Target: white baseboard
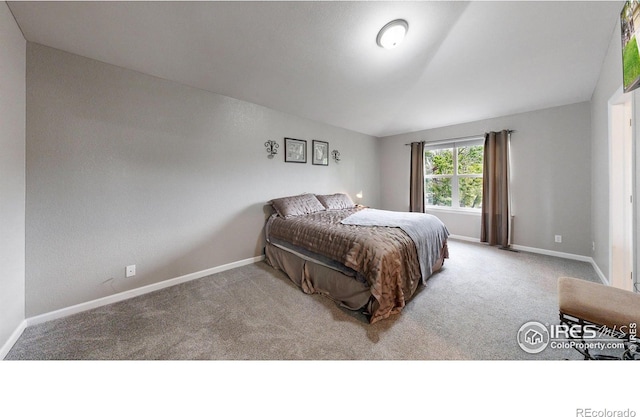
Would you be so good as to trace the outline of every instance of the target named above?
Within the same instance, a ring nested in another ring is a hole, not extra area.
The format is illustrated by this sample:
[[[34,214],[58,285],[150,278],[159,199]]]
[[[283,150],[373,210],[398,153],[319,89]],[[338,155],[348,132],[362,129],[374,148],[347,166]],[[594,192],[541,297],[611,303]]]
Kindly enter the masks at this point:
[[[27,327],[28,325],[26,320],[23,320],[14,331],[9,338],[0,349],[0,360],[3,360],[17,341]]]
[[[453,235],[449,235],[449,239],[459,240],[463,241],[467,241],[476,243],[480,243],[480,239],[479,238],[475,238],[459,235],[455,235],[451,234]]]
[[[551,256],[568,259],[576,260],[591,263],[592,258],[587,256],[579,255],[568,253],[550,250],[530,247],[518,245],[511,245],[511,248],[521,251]]]
[[[141,287],[119,293],[94,300],[35,316],[26,319],[26,325],[30,326],[65,317],[78,313],[139,296],[145,294],[211,275],[217,273],[262,261],[265,257],[264,255],[242,260],[200,271]]]
[[[593,258],[590,258],[590,262],[603,284],[610,286],[611,284],[607,278],[603,273]]]
[[[609,281],[600,269],[592,257],[562,252],[517,245],[512,244],[511,247],[516,250],[562,258],[586,262],[591,264],[602,283],[606,285],[610,285]],[[480,239],[458,235],[450,235],[449,238],[452,239],[477,243],[480,243]]]

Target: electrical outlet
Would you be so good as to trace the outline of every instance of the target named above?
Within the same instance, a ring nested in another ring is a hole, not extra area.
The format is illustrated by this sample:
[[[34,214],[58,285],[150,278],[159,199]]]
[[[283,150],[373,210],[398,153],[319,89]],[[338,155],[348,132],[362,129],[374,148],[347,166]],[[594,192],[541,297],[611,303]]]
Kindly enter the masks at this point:
[[[125,268],[125,274],[127,278],[130,277],[132,277],[136,275],[136,265],[130,265]]]
[[[560,235],[555,235],[555,243],[562,243],[562,236]]]

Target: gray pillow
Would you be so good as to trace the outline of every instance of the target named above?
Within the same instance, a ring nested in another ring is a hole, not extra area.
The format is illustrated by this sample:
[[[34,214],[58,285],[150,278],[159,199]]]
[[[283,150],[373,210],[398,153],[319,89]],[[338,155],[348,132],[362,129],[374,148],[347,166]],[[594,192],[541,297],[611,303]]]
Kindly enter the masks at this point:
[[[343,193],[338,193],[330,195],[316,195],[317,198],[324,207],[328,210],[346,209],[355,207],[354,203],[348,195]]]
[[[278,214],[282,217],[288,217],[314,213],[320,211],[324,211],[325,207],[319,201],[314,194],[303,194],[301,195],[285,197],[271,200],[271,204]]]

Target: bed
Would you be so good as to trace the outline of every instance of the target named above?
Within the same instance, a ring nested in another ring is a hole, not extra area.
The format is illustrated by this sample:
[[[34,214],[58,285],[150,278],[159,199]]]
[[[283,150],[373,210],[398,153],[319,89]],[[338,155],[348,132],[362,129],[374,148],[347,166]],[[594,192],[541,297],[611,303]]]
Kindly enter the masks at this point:
[[[378,210],[354,204],[348,195],[339,193],[328,195],[306,194],[275,199],[269,202],[274,212],[268,217],[265,227],[266,248],[265,255],[267,263],[282,271],[307,294],[320,293],[334,300],[344,307],[353,310],[361,310],[368,315],[370,324],[380,321],[400,312],[422,284],[434,273],[440,269],[448,255],[447,239],[449,235],[446,227],[437,217],[422,213],[406,213]]]

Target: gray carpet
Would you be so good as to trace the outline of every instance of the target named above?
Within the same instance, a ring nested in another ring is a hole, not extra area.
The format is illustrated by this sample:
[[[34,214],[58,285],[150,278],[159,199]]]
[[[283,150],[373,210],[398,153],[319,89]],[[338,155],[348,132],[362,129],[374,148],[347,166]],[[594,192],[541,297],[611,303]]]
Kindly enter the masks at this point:
[[[534,320],[544,323],[558,323],[556,281],[559,276],[572,276],[600,282],[591,264],[582,262],[522,252],[516,253],[473,243],[450,240],[450,256],[442,271],[431,277],[399,315],[370,326],[362,313],[345,310],[324,296],[304,294],[280,272],[261,262],[224,272],[114,304],[27,328],[7,356],[6,360],[241,360],[485,360],[582,359],[576,351],[547,349],[539,354],[527,354],[516,343],[517,331],[523,323]]]

